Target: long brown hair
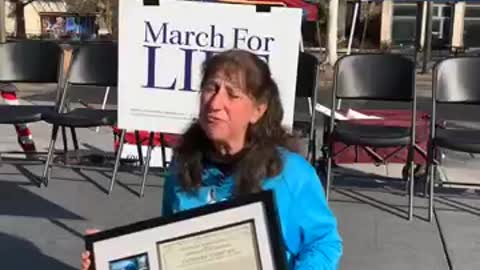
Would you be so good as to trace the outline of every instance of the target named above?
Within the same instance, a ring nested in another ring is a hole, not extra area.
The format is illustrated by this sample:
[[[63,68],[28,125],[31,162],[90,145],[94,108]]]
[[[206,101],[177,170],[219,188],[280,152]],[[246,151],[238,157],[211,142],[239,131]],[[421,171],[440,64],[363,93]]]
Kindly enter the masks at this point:
[[[261,187],[261,183],[265,178],[276,176],[281,172],[283,165],[279,147],[293,151],[297,150],[296,140],[282,127],[283,110],[278,87],[272,78],[268,65],[256,55],[243,50],[229,50],[213,56],[205,61],[203,65],[203,75],[201,87],[213,76],[221,72],[230,79],[240,79],[243,83],[244,89],[251,98],[258,103],[268,105],[265,113],[256,123],[248,126],[245,145],[240,158],[235,164],[233,175],[235,182],[236,193],[242,194],[259,191]],[[201,184],[201,176],[203,168],[203,162],[207,154],[213,151],[213,145],[200,126],[199,122],[194,122],[183,135],[182,139],[175,152],[175,162],[180,184],[186,191],[195,191]]]

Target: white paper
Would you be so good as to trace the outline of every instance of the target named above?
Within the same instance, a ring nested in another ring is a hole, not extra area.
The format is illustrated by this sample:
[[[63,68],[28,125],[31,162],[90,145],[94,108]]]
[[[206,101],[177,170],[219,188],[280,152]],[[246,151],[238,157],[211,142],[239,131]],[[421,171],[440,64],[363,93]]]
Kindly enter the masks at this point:
[[[378,119],[382,119],[384,118],[372,115],[369,115],[363,114],[359,112],[352,109],[348,109],[347,113],[346,115],[347,119],[373,119],[371,120]]]
[[[315,107],[315,110],[329,117],[331,116],[331,109],[327,107],[322,105],[322,104],[317,103]],[[347,120],[347,117],[342,114],[335,112],[334,116],[336,120]]]
[[[345,120],[354,120],[369,119],[373,120],[378,119],[384,119],[381,117],[376,116],[372,115],[369,115],[363,114],[359,112],[349,108],[346,114],[345,115],[338,112],[337,113],[336,111],[334,116],[336,120],[344,121]],[[321,113],[329,117],[331,116],[331,109],[321,104],[317,103],[315,107],[316,111]]]
[[[230,270],[242,270],[247,269],[252,270],[256,270],[260,269],[258,253],[256,246],[254,223],[250,222],[214,231],[187,237],[181,239],[158,244],[158,256],[162,265],[161,269],[170,270],[223,270],[228,268]]]

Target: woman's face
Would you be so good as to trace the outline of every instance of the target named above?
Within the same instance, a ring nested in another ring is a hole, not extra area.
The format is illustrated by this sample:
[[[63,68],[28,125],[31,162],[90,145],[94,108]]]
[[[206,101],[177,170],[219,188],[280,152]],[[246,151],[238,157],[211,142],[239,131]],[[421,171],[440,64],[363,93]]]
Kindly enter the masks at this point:
[[[246,90],[242,88],[242,84],[237,81],[230,80],[220,72],[206,80],[203,86],[201,94],[200,111],[200,125],[209,138],[215,143],[220,143],[230,145],[241,145],[242,147],[245,142],[245,137],[248,126],[257,122],[266,110],[266,105],[257,103],[253,98],[248,95]]]

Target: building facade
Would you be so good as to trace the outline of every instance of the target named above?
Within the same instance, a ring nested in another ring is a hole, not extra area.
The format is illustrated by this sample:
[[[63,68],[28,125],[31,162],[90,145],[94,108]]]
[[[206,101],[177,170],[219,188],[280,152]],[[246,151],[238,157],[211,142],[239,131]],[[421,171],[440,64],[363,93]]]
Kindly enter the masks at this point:
[[[360,1],[354,0],[339,0],[338,35],[339,43],[345,46],[346,42],[341,42],[348,39],[350,34],[355,4],[361,3],[357,18],[353,44],[362,44],[361,40],[368,40],[372,47],[363,46],[363,49],[371,49],[384,47],[388,48],[409,49],[414,48],[416,44],[417,29],[422,29],[418,36],[420,37],[420,48],[423,48],[423,43],[425,32],[427,8],[425,4],[423,9],[417,6],[417,1],[407,0]],[[456,1],[438,0],[433,3],[432,18],[432,50],[443,50],[460,48],[469,49],[480,48],[480,1]]]
[[[96,14],[80,14],[69,12],[66,3],[62,1],[36,0],[24,7],[25,21],[25,29],[28,38],[35,38],[56,39],[60,38],[81,39],[94,39],[100,34],[106,34],[105,28],[102,25]],[[16,29],[16,20],[12,12],[14,9],[13,3],[7,1],[6,9],[7,13],[6,22],[6,31],[8,36],[14,36]]]
[[[469,49],[476,48],[480,48],[480,3],[473,1],[452,2],[444,1],[433,3],[432,22],[432,47],[434,50],[462,48]],[[381,39],[391,43],[392,47],[411,47],[415,45],[415,38],[417,26],[417,18],[421,18],[417,12],[422,12],[424,16],[420,23],[424,26],[426,22],[425,17],[427,12],[426,7],[422,10],[417,10],[417,4],[411,1],[399,0],[394,0],[390,19],[383,22],[387,24],[383,28],[390,28],[391,34],[389,41],[387,36],[383,35]],[[423,41],[425,33],[420,33]],[[421,48],[423,44],[421,41]]]

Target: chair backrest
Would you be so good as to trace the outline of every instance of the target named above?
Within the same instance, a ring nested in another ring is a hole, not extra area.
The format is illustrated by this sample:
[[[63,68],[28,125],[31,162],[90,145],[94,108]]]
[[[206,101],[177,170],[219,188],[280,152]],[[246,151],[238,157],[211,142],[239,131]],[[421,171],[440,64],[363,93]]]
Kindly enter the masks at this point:
[[[446,59],[440,62],[435,66],[433,78],[434,81],[433,94],[434,101],[442,103],[480,104],[480,77],[479,73],[480,69],[480,57],[461,57],[459,58],[454,58]]]
[[[40,83],[57,83],[59,79],[59,70],[62,57],[62,49],[56,43],[45,41],[20,41],[18,42],[11,42],[0,44],[0,82],[17,82]]]
[[[296,98],[304,98],[313,97],[316,90],[318,70],[318,59],[314,55],[307,53],[303,52],[299,52],[298,65],[297,70],[296,93]]]
[[[319,31],[320,31],[319,27],[319,23],[316,21],[302,21],[301,28],[302,37],[304,44],[304,46],[319,47],[320,45],[320,35]]]
[[[68,83],[78,85],[110,86],[117,86],[118,74],[118,47],[116,43],[96,43],[94,44],[82,45],[76,49],[74,53],[69,75],[68,76]]]
[[[338,60],[335,67],[334,97],[348,99],[362,99],[396,101],[413,101],[415,94],[415,66],[414,62],[400,55],[388,54],[360,54],[345,56]]]

